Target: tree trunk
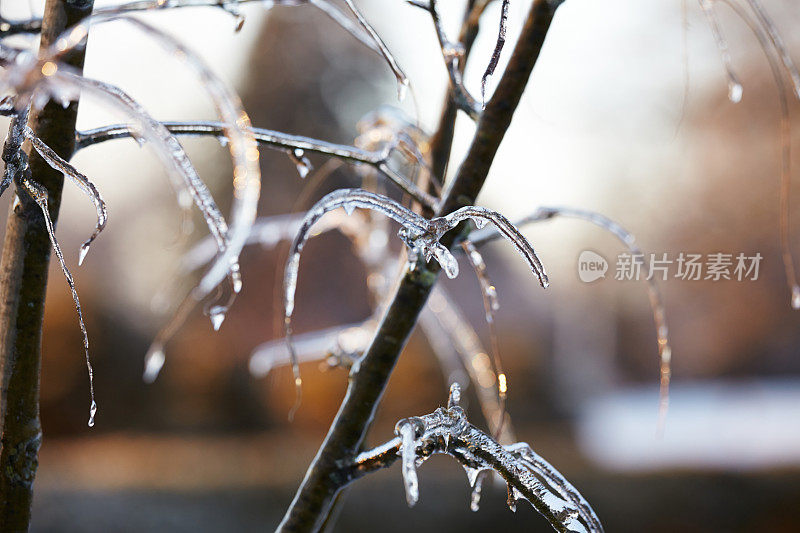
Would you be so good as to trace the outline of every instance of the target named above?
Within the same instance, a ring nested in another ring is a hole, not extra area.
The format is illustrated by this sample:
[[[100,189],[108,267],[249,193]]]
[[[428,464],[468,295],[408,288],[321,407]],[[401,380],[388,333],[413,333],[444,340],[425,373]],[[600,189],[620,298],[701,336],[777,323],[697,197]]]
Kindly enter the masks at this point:
[[[38,464],[38,452],[42,438],[39,416],[39,391],[41,352],[41,336],[46,288],[51,246],[40,208],[23,193],[13,204],[8,218],[0,268],[0,374],[3,380],[0,395],[0,428],[2,435],[0,446],[0,531],[26,531],[29,525],[34,480]],[[75,138],[75,122],[78,106],[76,101],[65,108],[51,101],[31,121],[31,126],[39,137],[63,158],[69,160],[74,150]],[[41,48],[45,49],[65,30],[90,14],[94,0],[47,0],[42,25]],[[55,223],[60,205],[63,182],[63,174],[54,170],[34,152],[30,156],[30,167],[33,180],[46,188],[49,195],[50,215]],[[67,63],[79,69],[83,67],[84,51],[80,49],[65,59]]]

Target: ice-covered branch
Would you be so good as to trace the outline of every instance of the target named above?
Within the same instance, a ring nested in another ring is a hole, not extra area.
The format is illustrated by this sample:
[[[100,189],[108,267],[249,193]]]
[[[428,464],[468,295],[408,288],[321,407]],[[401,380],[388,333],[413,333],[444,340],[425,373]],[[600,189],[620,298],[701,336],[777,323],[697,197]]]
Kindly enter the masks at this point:
[[[426,308],[430,310],[437,327],[436,331],[444,332],[449,348],[455,352],[475,389],[482,413],[493,436],[502,442],[512,442],[514,435],[509,416],[505,409],[500,390],[500,379],[486,350],[475,331],[452,298],[443,288],[437,285],[432,291]],[[424,319],[420,320],[427,337],[429,329]]]
[[[108,217],[105,203],[99,191],[93,183],[73,166],[63,159],[35,135],[31,129],[26,127],[25,134],[34,148],[51,167],[62,172],[64,176],[70,179],[84,194],[88,196],[95,206],[97,213],[97,222],[93,234],[81,245],[79,255],[78,264],[81,265],[92,243],[99,235],[104,228]]]
[[[791,250],[790,223],[791,163],[792,159],[791,142],[791,125],[789,113],[789,89],[781,71],[781,57],[792,81],[796,79],[797,74],[775,28],[760,7],[752,7],[756,14],[756,19],[738,3],[728,0],[723,0],[748,27],[758,41],[761,48],[767,59],[777,90],[780,109],[780,144],[781,148],[779,209],[780,213],[780,236],[783,262],[786,278],[791,291],[791,307],[800,310],[800,282],[798,282],[794,258]]]
[[[225,234],[227,241],[219,257],[200,281],[195,291],[195,299],[203,299],[229,275],[238,276],[238,257],[255,219],[261,184],[257,143],[252,133],[250,120],[237,94],[220,78],[215,74],[201,58],[173,37],[138,19],[124,16],[118,12],[111,12],[92,15],[66,32],[50,48],[51,57],[57,60],[63,53],[79,45],[84,39],[90,25],[116,20],[123,20],[141,31],[156,42],[176,59],[188,67],[197,77],[223,122],[233,166],[233,202],[230,227]],[[240,281],[234,283],[234,292],[240,291]]]
[[[395,76],[398,84],[398,98],[402,100],[409,85],[409,80],[386,45],[378,34],[355,5],[353,0],[343,0],[348,8],[357,19],[361,26],[373,40]]]
[[[401,462],[407,500],[412,507],[419,498],[417,467],[435,453],[449,455],[461,463],[474,490],[480,486],[476,484],[481,472],[494,471],[506,481],[508,488],[508,505],[514,511],[519,499],[527,500],[558,532],[603,532],[603,526],[589,503],[560,473],[524,443],[503,446],[469,422],[463,409],[459,406],[460,386],[452,384],[447,408],[439,408],[431,414],[404,419],[398,422],[395,430],[398,437],[376,448],[357,455],[349,472],[351,480],[372,471],[390,466],[399,458]],[[476,511],[479,499],[473,494],[472,508]]]
[[[300,257],[313,225],[328,212],[342,207],[348,214],[358,208],[367,209],[379,212],[401,224],[400,236],[409,249],[409,259],[413,269],[417,264],[418,258],[423,256],[427,262],[434,257],[449,277],[454,278],[458,273],[458,263],[448,249],[438,241],[448,232],[465,220],[472,219],[480,228],[492,221],[501,234],[512,243],[525,260],[544,288],[548,285],[547,275],[533,248],[520,232],[502,215],[482,207],[466,206],[448,215],[427,220],[386,196],[358,189],[341,189],[326,195],[309,210],[292,244],[284,273],[284,328],[290,352],[298,396],[302,381],[300,377],[296,354],[293,347],[291,322],[294,309],[294,300],[297,284]]]
[[[648,294],[657,335],[657,343],[660,362],[660,392],[659,427],[662,426],[669,402],[669,387],[671,375],[671,362],[672,352],[669,342],[669,337],[663,298],[653,275],[644,259],[644,254],[639,247],[633,234],[614,221],[598,213],[586,210],[566,207],[540,207],[530,215],[523,218],[516,223],[516,227],[522,227],[528,224],[552,219],[558,217],[574,218],[584,220],[610,232],[622,242],[629,250],[634,260],[644,264],[648,270],[646,278]],[[487,228],[471,234],[470,239],[473,244],[479,245],[499,237],[498,233],[491,229]]]
[[[451,89],[453,93],[453,99],[458,107],[475,121],[481,115],[482,106],[470,93],[464,85],[461,69],[459,63],[464,60],[465,52],[463,44],[452,42],[445,33],[437,6],[436,0],[431,0],[428,4],[411,3],[413,5],[424,8],[430,13],[440,46],[441,51],[450,80]]]
[[[728,42],[722,32],[714,6],[714,0],[699,0],[700,5],[706,17],[717,47],[725,70],[728,82],[728,96],[731,102],[737,103],[741,101],[743,89],[733,69]]]
[[[301,157],[306,153],[314,153],[336,158],[350,163],[367,165],[374,168],[419,202],[429,207],[436,206],[436,199],[422,190],[391,167],[388,162],[391,154],[398,146],[397,142],[389,144],[386,149],[379,151],[364,150],[353,146],[330,143],[326,141],[259,128],[250,128],[257,143],[273,148],[288,152]],[[83,131],[77,133],[77,148],[81,149],[104,141],[135,136],[136,132],[132,126],[124,124],[116,124]],[[161,122],[173,135],[190,136],[212,136],[221,140],[225,139],[224,126],[221,122]]]
[[[379,36],[351,1],[347,0],[348,7],[357,19],[356,24],[332,3],[326,0],[136,0],[115,5],[99,7],[94,10],[94,15],[103,17],[111,15],[126,15],[144,12],[196,7],[200,8],[205,7],[219,8],[231,14],[236,20],[235,31],[241,30],[246,18],[238,10],[239,5],[259,2],[268,9],[274,6],[296,6],[309,5],[318,9],[367,47],[383,57],[397,79],[401,99],[405,89],[408,85],[408,80],[394,57]],[[27,33],[38,33],[41,29],[41,20],[36,18],[16,21],[0,18],[0,39],[16,34]]]
[[[510,0],[502,0],[500,21],[497,40],[489,63],[481,79],[481,85],[482,101],[485,102],[486,85],[489,77],[493,75],[499,61],[506,38],[506,29]]]
[[[53,249],[59,261],[64,276],[69,286],[77,313],[80,329],[82,333],[86,364],[89,378],[90,394],[90,411],[88,425],[93,427],[97,408],[94,392],[93,381],[93,371],[89,354],[89,347],[88,334],[84,323],[81,305],[73,278],[67,266],[59,244],[55,235],[55,229],[49,212],[48,193],[46,189],[26,176],[16,182],[18,187],[27,194],[40,208]]]
[[[535,251],[529,242],[514,225],[506,217],[501,214],[483,207],[475,206],[465,206],[442,218],[447,221],[446,226],[448,231],[454,227],[460,222],[469,219],[473,220],[479,229],[483,228],[489,221],[495,226],[500,235],[510,242],[527,263],[532,271],[537,277],[541,286],[545,288],[549,285],[548,277]]]
[[[320,528],[343,484],[337,475],[342,463],[349,461],[358,453],[397,360],[436,281],[438,269],[433,264],[413,270],[407,269],[386,307],[369,347],[351,371],[347,391],[331,428],[277,530],[290,531]],[[534,0],[514,51],[493,95],[480,117],[475,135],[457,174],[445,190],[436,214],[442,216],[475,202],[524,90],[531,72],[538,58],[559,2]],[[443,244],[452,245],[458,235],[451,233],[443,237]]]

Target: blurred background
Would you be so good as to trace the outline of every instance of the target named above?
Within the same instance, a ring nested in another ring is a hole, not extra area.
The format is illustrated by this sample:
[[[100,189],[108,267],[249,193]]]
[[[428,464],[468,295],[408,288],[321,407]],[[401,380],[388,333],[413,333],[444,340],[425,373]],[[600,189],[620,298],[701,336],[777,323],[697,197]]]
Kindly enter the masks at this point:
[[[548,269],[552,286],[544,292],[507,242],[492,243],[482,250],[501,302],[497,318],[500,350],[509,380],[508,407],[520,438],[561,471],[591,502],[608,531],[797,531],[800,515],[800,317],[792,308],[780,258],[778,212],[780,152],[778,93],[763,52],[747,26],[722,3],[717,10],[744,93],[740,103],[729,102],[724,67],[701,7],[694,0],[568,0],[559,10],[536,68],[478,202],[516,220],[542,206],[573,206],[603,213],[633,232],[645,252],[763,255],[757,281],[690,281],[672,278],[661,282],[673,352],[671,404],[662,436],[657,438],[659,363],[653,319],[644,282],[614,280],[613,263],[624,248],[613,236],[582,221],[554,220],[524,229]],[[45,318],[41,404],[44,433],[34,506],[33,531],[262,531],[276,527],[339,406],[346,384],[346,371],[303,364],[304,401],[292,424],[286,416],[295,398],[290,369],[281,367],[258,379],[248,372],[249,355],[261,343],[279,338],[279,283],[287,246],[247,248],[242,257],[244,289],[218,333],[198,309],[167,346],[167,361],[155,384],[142,383],[143,359],[149,344],[192,279],[177,278],[180,258],[205,233],[200,217],[189,240],[180,238],[181,217],[163,171],[149,148],[122,139],[85,149],[72,161],[99,186],[109,207],[109,224],[80,269],[76,251],[93,227],[94,209],[68,183],[57,232],[78,286],[89,333],[99,409],[95,428],[86,428],[88,385],[75,313],[64,278],[52,264]],[[141,16],[186,42],[238,89],[254,125],[351,145],[359,119],[383,104],[397,107],[429,133],[436,127],[447,80],[429,16],[405,3],[363,0],[358,3],[412,80],[413,94],[398,103],[394,77],[382,60],[312,6],[241,5],[246,22],[237,34],[235,19],[220,9],[185,9]],[[462,468],[448,457],[434,457],[420,469],[420,503],[408,509],[398,466],[369,476],[349,487],[333,531],[395,531],[550,530],[529,505],[507,510],[503,485],[486,487],[480,512],[469,511],[469,487]],[[189,73],[136,30],[116,22],[92,29],[85,73],[123,87],[160,120],[214,119],[213,107]],[[311,241],[303,255],[296,311],[296,332],[312,331],[363,320],[371,313],[364,269],[343,236],[331,232]],[[448,383],[424,338],[415,333],[400,360],[368,440],[373,445],[391,439],[397,419],[431,412],[446,401]],[[262,149],[263,184],[260,217],[299,211],[332,189],[359,182],[352,168],[311,156],[316,172],[331,172],[303,204],[296,202],[305,185],[286,154]],[[226,151],[215,139],[186,139],[183,143],[225,213],[229,208],[231,168]],[[487,346],[489,342],[479,286],[463,259],[461,276],[443,282]],[[464,79],[476,95],[497,34],[498,1],[487,12]],[[796,60],[800,60],[800,11],[792,0],[761,0]],[[605,279],[582,284],[576,262],[582,250],[596,251],[613,264]],[[88,99],[81,102],[79,129],[122,120]],[[5,18],[40,15],[43,2],[0,2]],[[511,3],[506,61],[530,3]],[[467,147],[474,128],[459,118],[451,174]],[[456,36],[463,1],[440,3],[449,33]],[[471,388],[466,405],[472,423],[486,427]],[[797,99],[789,99],[792,129],[800,132]]]

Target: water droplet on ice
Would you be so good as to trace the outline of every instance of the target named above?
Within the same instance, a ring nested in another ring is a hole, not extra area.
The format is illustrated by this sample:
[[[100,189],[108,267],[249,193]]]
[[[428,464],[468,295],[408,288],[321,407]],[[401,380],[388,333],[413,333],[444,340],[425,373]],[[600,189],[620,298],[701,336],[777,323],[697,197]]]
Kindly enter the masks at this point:
[[[300,149],[294,149],[291,153],[291,157],[294,163],[301,178],[305,178],[309,174],[312,169],[310,162],[305,156],[304,150]]]
[[[88,425],[89,427],[93,427],[95,423],[95,417],[97,410],[97,406],[96,401],[92,400],[90,408],[90,416],[88,421]]]
[[[157,377],[165,361],[165,354],[163,350],[163,346],[159,344],[154,344],[148,351],[145,357],[145,367],[143,375],[143,380],[147,383],[153,383]]]
[[[477,218],[477,217],[472,219],[475,224],[477,229],[481,229],[485,227],[487,225],[488,221],[487,219],[483,218]]]
[[[78,265],[81,266],[90,248],[88,244],[85,244],[80,247],[78,261]]]
[[[792,297],[791,302],[792,308],[796,310],[800,309],[800,286],[795,285],[792,290]]]
[[[407,79],[405,79],[398,82],[398,101],[403,102],[408,92],[409,83]]]
[[[185,210],[190,209],[192,205],[192,198],[191,194],[188,190],[184,189],[178,193],[178,203],[181,208]]]
[[[224,306],[213,306],[209,311],[209,316],[211,320],[213,329],[218,332],[220,328],[226,317],[226,314],[228,309]]]
[[[730,81],[728,85],[728,96],[729,100],[733,103],[738,103],[741,101],[743,94],[743,87],[739,82],[735,81]]]

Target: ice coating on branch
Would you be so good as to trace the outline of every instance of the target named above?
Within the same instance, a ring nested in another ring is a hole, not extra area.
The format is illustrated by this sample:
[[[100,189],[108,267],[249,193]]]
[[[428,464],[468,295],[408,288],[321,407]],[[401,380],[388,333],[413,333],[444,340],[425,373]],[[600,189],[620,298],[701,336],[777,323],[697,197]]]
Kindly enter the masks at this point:
[[[482,295],[484,303],[485,315],[487,323],[494,323],[494,314],[499,308],[499,302],[496,289],[488,275],[485,263],[482,256],[472,242],[466,240],[461,243],[466,256],[473,267],[479,282],[482,291]],[[486,221],[482,219],[482,224],[477,226],[480,228],[484,226]]]
[[[452,384],[447,408],[440,408],[428,415],[404,419],[398,422],[395,431],[400,438],[390,443],[395,446],[402,460],[402,472],[409,504],[416,502],[419,496],[416,468],[433,454],[447,454],[459,461],[465,469],[470,483],[476,490],[471,498],[471,507],[475,509],[479,501],[481,473],[489,469],[496,472],[508,483],[509,507],[513,510],[518,500],[527,500],[558,531],[600,533],[603,528],[596,514],[588,503],[562,475],[524,443],[502,446],[488,435],[469,423],[463,410],[458,404],[460,389],[459,384]],[[374,453],[366,452],[357,456],[356,465],[363,465],[375,457],[386,453],[385,447],[378,447]]]
[[[33,131],[26,127],[25,134],[35,149],[52,168],[59,171],[77,185],[80,190],[89,197],[95,206],[97,213],[97,221],[95,231],[81,246],[78,261],[79,267],[83,262],[90,246],[104,228],[107,221],[107,211],[105,203],[99,191],[91,181],[74,167],[63,159],[53,150],[42,141],[34,135]]]
[[[195,291],[195,298],[200,300],[207,295],[228,276],[238,277],[238,257],[255,219],[261,183],[260,176],[258,147],[252,132],[249,117],[244,111],[238,95],[205,64],[203,60],[171,36],[138,19],[124,16],[124,11],[111,10],[89,16],[60,36],[47,52],[51,58],[57,59],[80,44],[88,33],[89,25],[115,20],[123,20],[142,31],[157,42],[175,58],[190,68],[200,80],[201,85],[209,96],[225,126],[224,130],[233,163],[233,179],[234,197],[232,209],[230,228],[221,233],[224,245],[219,256],[201,280]],[[233,281],[237,293],[241,281]],[[154,7],[160,7],[158,1],[151,3]]]
[[[782,63],[786,73],[792,81],[795,95],[800,99],[800,74],[797,69],[780,34],[759,0],[747,0],[748,3],[767,35]]]
[[[185,151],[176,138],[159,122],[149,115],[142,106],[121,89],[106,83],[77,76],[70,73],[56,74],[59,82],[72,85],[95,95],[118,109],[122,109],[139,123],[142,135],[155,150],[162,162],[170,171],[171,182],[177,193],[179,202],[185,202],[185,198],[191,198],[202,214],[221,252],[225,250],[228,231],[227,223],[215,203],[208,189],[200,178]]]
[[[448,249],[438,242],[442,236],[466,219],[479,219],[494,223],[502,235],[508,239],[525,259],[543,287],[548,285],[547,276],[532,246],[508,220],[498,213],[481,207],[467,206],[445,216],[428,220],[413,212],[386,196],[359,189],[340,189],[325,196],[308,211],[292,244],[284,272],[284,330],[291,357],[298,398],[302,382],[293,345],[291,320],[293,315],[300,257],[313,225],[328,212],[342,207],[349,210],[361,208],[382,213],[402,225],[399,235],[408,247],[411,265],[413,269],[417,256],[422,255],[428,260],[434,257],[449,277],[457,275],[458,263]]]
[[[669,402],[669,386],[671,375],[671,360],[672,352],[669,342],[668,326],[665,315],[665,308],[662,295],[653,275],[648,271],[646,278],[648,294],[657,336],[657,342],[660,364],[659,431],[663,428]],[[566,207],[540,207],[533,213],[517,222],[517,226],[521,227],[530,223],[543,221],[558,217],[574,218],[587,221],[610,232],[622,242],[629,250],[634,259],[643,263],[645,255],[639,247],[634,235],[614,221],[598,213],[586,210]],[[494,236],[492,231],[484,230],[471,235],[473,244],[490,241]]]
[[[70,290],[76,310],[82,335],[87,369],[89,378],[90,396],[90,405],[88,427],[94,426],[97,407],[95,400],[93,381],[93,371],[90,359],[88,335],[84,322],[80,302],[73,278],[66,265],[64,257],[55,235],[55,229],[49,211],[47,190],[24,176],[20,181],[21,188],[36,202],[42,213],[50,240]]]
[[[528,264],[531,270],[538,279],[542,287],[546,288],[549,284],[548,278],[540,261],[535,251],[529,242],[509,220],[499,213],[479,206],[466,206],[442,218],[447,221],[450,228],[454,227],[460,222],[467,219],[487,221],[493,223],[501,235],[513,245],[518,252]]]
[[[722,32],[714,6],[714,0],[699,0],[700,5],[706,17],[720,55],[721,60],[725,69],[728,82],[728,92],[729,100],[734,103],[738,103],[741,99],[743,91],[742,86],[733,70],[728,42]]]
[[[452,42],[446,34],[437,7],[437,0],[431,0],[426,4],[412,4],[427,10],[431,16],[440,46],[441,53],[447,69],[453,94],[454,101],[457,106],[474,120],[479,119],[482,107],[469,92],[463,83],[462,68],[459,64],[465,54],[462,44]]]
[[[780,108],[780,144],[781,148],[780,195],[779,205],[780,219],[780,235],[783,263],[788,286],[793,294],[790,301],[793,309],[800,309],[800,297],[795,297],[799,285],[793,255],[791,249],[790,222],[791,164],[792,160],[791,125],[789,111],[789,89],[781,71],[781,61],[793,81],[797,80],[796,71],[777,31],[757,1],[749,4],[756,15],[755,20],[748,11],[735,2],[727,2],[728,6],[746,23],[757,40],[768,62],[777,89]]]
[[[496,44],[489,63],[481,79],[481,88],[483,107],[485,107],[485,99],[486,85],[489,77],[493,75],[498,63],[505,43],[508,14],[510,0],[502,0],[500,22]]]
[[[489,426],[490,431],[502,442],[513,442],[514,435],[511,423],[500,397],[499,380],[487,351],[482,344],[476,332],[457,305],[440,284],[436,284],[430,296],[426,309],[430,309],[438,326],[435,331],[441,331],[447,338],[450,348],[455,351],[476,389],[476,393],[483,415]]]
[[[365,18],[355,5],[353,0],[344,0],[348,8],[357,19],[360,25],[373,41],[395,76],[397,81],[398,99],[402,101],[404,98],[409,86],[409,80],[386,45],[378,34]]]
[[[315,223],[327,213],[341,207],[349,209],[362,208],[380,212],[403,225],[410,235],[421,236],[426,233],[428,221],[422,217],[385,196],[358,189],[341,189],[326,195],[307,212],[299,230],[292,243],[284,272],[284,330],[290,355],[298,400],[302,384],[296,352],[293,345],[291,320],[294,309],[294,298],[296,290],[300,257],[305,244]]]
[[[324,361],[325,366],[350,368],[357,357],[364,351],[371,339],[374,322],[368,321],[364,323],[341,326],[295,335],[294,344],[299,363],[317,361]],[[250,373],[255,377],[263,377],[267,375],[275,368],[285,365],[292,364],[286,343],[282,338],[266,342],[256,347],[250,357],[249,366]]]
[[[483,257],[470,240],[464,240],[461,245],[478,279],[480,285],[485,314],[485,318],[490,330],[490,340],[492,360],[497,381],[498,398],[500,406],[499,421],[499,426],[493,429],[492,433],[496,440],[500,438],[506,417],[507,379],[500,354],[499,342],[494,315],[499,308],[499,303],[496,290],[489,277]],[[485,226],[485,219],[481,219],[484,224],[477,225],[480,229]]]

